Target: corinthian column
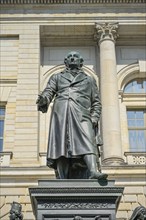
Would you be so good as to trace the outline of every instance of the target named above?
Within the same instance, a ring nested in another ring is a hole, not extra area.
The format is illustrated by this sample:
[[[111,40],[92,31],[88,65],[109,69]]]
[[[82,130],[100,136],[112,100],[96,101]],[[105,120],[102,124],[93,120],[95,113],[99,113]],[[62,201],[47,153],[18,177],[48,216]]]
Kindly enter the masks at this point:
[[[123,163],[121,142],[120,121],[119,109],[118,92],[117,73],[116,66],[115,43],[115,39],[117,38],[117,34],[118,24],[116,23],[113,24],[109,23],[104,23],[102,24],[96,24],[96,37],[98,38],[100,50],[100,80],[102,107],[102,118],[103,140],[104,144],[103,149],[103,158],[104,156],[103,163],[106,164],[118,164]]]

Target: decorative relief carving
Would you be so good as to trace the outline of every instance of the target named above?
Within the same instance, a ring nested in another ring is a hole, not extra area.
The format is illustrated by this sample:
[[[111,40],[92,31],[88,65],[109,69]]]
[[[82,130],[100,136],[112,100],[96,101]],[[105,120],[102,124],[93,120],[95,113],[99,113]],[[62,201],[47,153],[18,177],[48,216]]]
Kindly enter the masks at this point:
[[[47,203],[41,204],[41,207],[47,209],[90,209],[105,208],[110,208],[112,204],[108,203],[88,203],[72,202],[62,202],[58,203],[54,202],[50,202],[52,203]]]
[[[133,156],[133,162],[134,164],[145,165],[146,163],[146,157],[144,156]]]
[[[124,155],[126,156],[127,162],[130,166],[130,164],[135,165],[146,165],[146,153],[144,152],[125,152]]]
[[[118,23],[96,23],[96,32],[94,36],[95,40],[99,39],[99,43],[100,42],[104,40],[108,40],[106,39],[114,41],[117,39],[118,35],[117,31],[118,27]]]

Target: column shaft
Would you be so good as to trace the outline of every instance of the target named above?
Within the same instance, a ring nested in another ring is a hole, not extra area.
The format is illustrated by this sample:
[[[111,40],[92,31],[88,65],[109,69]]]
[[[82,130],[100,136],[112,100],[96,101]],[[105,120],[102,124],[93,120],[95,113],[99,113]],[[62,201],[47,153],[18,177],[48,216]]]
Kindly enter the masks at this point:
[[[111,33],[109,29],[104,32],[104,34],[102,30],[102,33],[99,44],[100,46],[100,73],[101,71],[100,80],[101,91],[102,109],[102,120],[103,140],[104,144],[103,148],[104,158],[103,162],[106,164],[119,164],[123,162],[122,155],[121,135],[120,122],[119,102],[118,99],[118,85],[117,80],[116,61],[115,48],[115,44],[112,33]],[[101,30],[100,28],[100,32],[101,34]]]

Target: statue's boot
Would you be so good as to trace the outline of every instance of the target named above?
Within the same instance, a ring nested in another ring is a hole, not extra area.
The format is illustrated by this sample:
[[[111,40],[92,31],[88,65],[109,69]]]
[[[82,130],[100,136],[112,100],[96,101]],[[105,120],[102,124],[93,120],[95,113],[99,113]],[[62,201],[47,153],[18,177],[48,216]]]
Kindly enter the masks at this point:
[[[89,180],[90,179],[107,179],[108,175],[103,173],[97,172],[97,166],[96,155],[92,154],[88,154],[84,156],[84,160],[90,172]]]
[[[107,179],[108,175],[104,173],[96,172],[91,172],[89,179]]]

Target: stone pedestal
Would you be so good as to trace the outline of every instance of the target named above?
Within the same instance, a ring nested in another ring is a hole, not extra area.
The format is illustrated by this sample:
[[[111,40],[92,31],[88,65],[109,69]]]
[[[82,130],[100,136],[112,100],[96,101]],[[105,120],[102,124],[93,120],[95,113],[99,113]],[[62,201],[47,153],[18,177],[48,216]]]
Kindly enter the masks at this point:
[[[99,182],[96,180],[45,180],[43,181],[39,181],[38,187],[29,188],[32,206],[34,214],[37,220],[76,220],[94,219],[103,220],[115,220],[116,211],[124,188],[122,187],[114,187],[114,181],[103,181]]]

